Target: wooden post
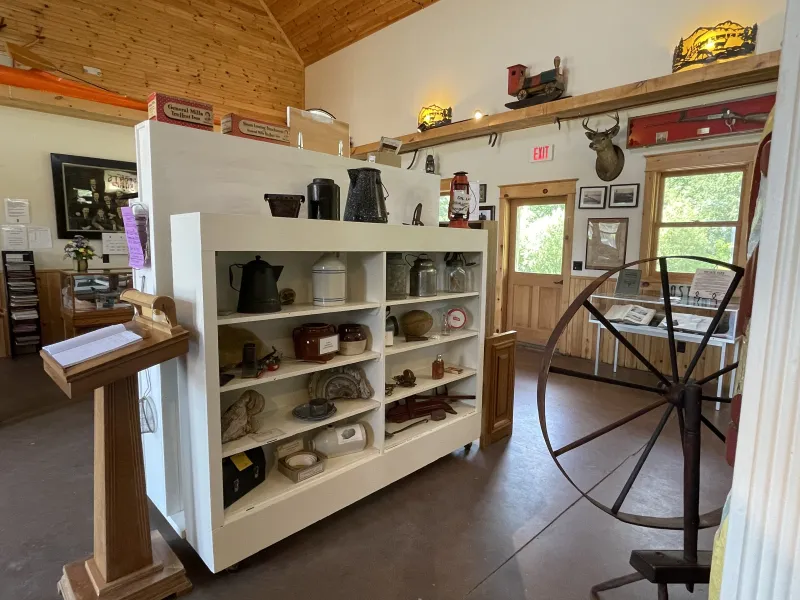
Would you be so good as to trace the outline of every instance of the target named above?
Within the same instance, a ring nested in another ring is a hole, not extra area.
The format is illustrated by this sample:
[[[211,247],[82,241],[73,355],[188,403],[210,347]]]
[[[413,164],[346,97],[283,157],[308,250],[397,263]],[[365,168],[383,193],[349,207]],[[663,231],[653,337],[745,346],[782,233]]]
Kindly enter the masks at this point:
[[[483,448],[512,434],[515,376],[516,331],[511,331],[487,337],[485,342],[484,363],[483,417],[480,445]]]

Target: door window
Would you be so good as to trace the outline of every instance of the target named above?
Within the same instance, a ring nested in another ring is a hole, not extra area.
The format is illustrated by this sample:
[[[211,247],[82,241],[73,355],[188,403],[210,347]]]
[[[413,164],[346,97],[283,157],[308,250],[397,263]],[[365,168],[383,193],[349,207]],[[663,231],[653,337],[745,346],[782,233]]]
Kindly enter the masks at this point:
[[[541,204],[537,205],[522,205],[517,208],[516,241],[514,251],[516,272],[523,273],[558,275],[562,274],[564,237],[565,209],[565,204]]]

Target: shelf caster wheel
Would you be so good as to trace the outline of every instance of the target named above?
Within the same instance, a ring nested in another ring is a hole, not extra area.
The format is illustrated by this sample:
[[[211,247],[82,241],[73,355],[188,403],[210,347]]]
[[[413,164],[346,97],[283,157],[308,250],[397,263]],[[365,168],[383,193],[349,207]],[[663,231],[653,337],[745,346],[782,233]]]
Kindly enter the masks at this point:
[[[471,450],[473,444],[471,441],[464,446],[464,452],[468,454]]]
[[[241,562],[237,562],[230,566],[224,570],[228,573],[236,573],[240,570],[241,566]]]

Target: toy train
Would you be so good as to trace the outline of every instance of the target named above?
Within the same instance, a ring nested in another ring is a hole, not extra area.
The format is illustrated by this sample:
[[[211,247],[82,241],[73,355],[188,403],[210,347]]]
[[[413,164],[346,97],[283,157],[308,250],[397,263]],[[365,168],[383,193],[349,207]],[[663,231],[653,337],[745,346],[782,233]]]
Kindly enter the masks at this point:
[[[508,94],[515,97],[520,101],[537,98],[541,102],[548,102],[558,98],[565,92],[565,79],[560,65],[562,60],[557,55],[554,59],[554,69],[544,71],[534,76],[526,77],[527,66],[519,64],[508,67]]]

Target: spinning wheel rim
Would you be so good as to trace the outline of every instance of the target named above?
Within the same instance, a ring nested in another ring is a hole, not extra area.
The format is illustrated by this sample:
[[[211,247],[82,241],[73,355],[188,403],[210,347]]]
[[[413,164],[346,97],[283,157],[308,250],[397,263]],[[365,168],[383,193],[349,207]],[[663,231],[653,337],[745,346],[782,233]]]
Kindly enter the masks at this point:
[[[690,259],[725,268],[735,272],[734,280],[717,312],[720,319],[745,270],[740,267],[712,259],[693,256],[669,256],[638,260],[608,271],[589,284],[575,299],[560,318],[548,340],[541,365],[537,383],[537,406],[541,430],[550,456],[569,483],[587,500],[602,511],[622,522],[649,528],[667,530],[684,530],[684,516],[664,517],[636,514],[613,510],[594,498],[578,486],[561,463],[550,439],[547,425],[546,412],[547,385],[557,344],[569,324],[592,295],[613,275],[624,269],[659,260],[664,267],[667,259]],[[719,526],[722,514],[722,507],[699,515],[698,529],[703,529]],[[646,412],[651,412],[665,405],[669,406],[662,419],[665,423],[674,407],[665,397],[665,402],[651,405]],[[611,423],[612,428],[596,437],[600,437],[622,425],[615,426],[618,422]],[[706,344],[703,344],[696,354],[696,358],[705,350]],[[681,385],[675,372],[673,385]],[[657,428],[653,442],[660,436],[661,431]],[[674,338],[670,327],[670,341],[674,347]],[[666,379],[663,374],[656,370],[662,382]],[[652,366],[645,358],[644,363],[652,371]],[[731,370],[730,366],[722,370],[722,375]],[[705,383],[710,379],[704,378],[695,383]],[[671,315],[671,303],[667,301],[668,310]],[[692,359],[691,369],[696,365],[696,360]],[[666,277],[662,277],[662,281],[668,281],[668,272]],[[708,426],[713,429],[709,422],[704,422]],[[644,391],[655,392],[652,388]],[[648,386],[635,386],[643,389]],[[591,438],[582,444],[597,438]],[[644,449],[639,452],[650,452]],[[560,449],[568,448],[569,444]]]

